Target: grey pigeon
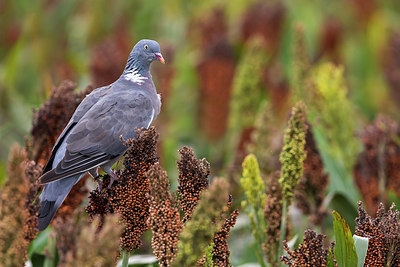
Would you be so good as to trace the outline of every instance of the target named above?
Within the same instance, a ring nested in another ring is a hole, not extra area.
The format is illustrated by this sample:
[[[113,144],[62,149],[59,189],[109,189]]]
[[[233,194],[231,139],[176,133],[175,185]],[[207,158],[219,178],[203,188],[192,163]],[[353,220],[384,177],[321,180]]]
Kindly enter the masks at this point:
[[[88,172],[96,178],[98,166],[112,177],[112,181],[118,178],[111,169],[114,163],[124,154],[127,149],[120,140],[121,135],[124,139],[137,137],[135,128],[149,127],[160,112],[161,104],[160,96],[158,95],[150,73],[150,64],[157,59],[164,64],[164,59],[161,54],[159,45],[156,41],[144,39],[138,42],[131,51],[125,68],[120,78],[110,85],[98,88],[84,98],[61,134],[53,148],[51,156],[39,180],[45,186],[40,196],[40,207],[38,219],[38,230],[43,230],[47,227],[73,186]]]

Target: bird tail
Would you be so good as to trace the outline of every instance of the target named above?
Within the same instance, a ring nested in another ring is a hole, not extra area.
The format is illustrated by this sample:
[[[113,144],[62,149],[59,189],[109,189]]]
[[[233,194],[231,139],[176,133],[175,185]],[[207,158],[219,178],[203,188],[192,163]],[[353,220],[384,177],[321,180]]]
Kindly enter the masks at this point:
[[[40,206],[38,219],[38,223],[37,230],[41,231],[47,228],[57,211],[71,190],[73,186],[77,183],[84,174],[78,174],[73,176],[52,182],[45,185],[43,190],[40,196]]]

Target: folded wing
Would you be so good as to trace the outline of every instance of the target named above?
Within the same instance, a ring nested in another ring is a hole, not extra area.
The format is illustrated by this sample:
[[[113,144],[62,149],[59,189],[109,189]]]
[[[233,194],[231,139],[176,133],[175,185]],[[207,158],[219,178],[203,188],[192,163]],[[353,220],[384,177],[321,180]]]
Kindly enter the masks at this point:
[[[101,98],[107,94],[113,85],[112,84],[107,86],[101,87],[96,89],[86,96],[76,109],[70,120],[65,128],[58,138],[54,146],[50,157],[43,171],[43,173],[50,171],[53,167],[53,163],[55,159],[56,154],[58,150],[68,135],[76,125],[79,121]]]
[[[77,174],[86,172],[107,162],[121,156],[127,149],[121,142],[120,137],[127,138],[132,138],[136,137],[136,128],[148,127],[154,119],[154,114],[155,110],[150,99],[145,93],[137,92],[126,92],[108,96],[97,102],[81,119],[73,128],[70,134],[65,141],[67,143],[64,157],[55,168],[47,172],[40,178],[40,182],[44,184],[71,176]]]

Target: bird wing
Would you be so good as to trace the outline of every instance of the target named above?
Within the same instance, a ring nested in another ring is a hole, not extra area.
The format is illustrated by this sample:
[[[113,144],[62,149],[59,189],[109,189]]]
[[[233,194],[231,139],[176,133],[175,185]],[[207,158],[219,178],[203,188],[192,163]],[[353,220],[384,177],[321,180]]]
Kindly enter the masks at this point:
[[[149,127],[151,123],[155,118],[155,109],[150,98],[146,93],[138,91],[109,95],[96,103],[81,119],[74,127],[65,141],[67,143],[65,156],[54,169],[44,174],[40,179],[40,183],[46,183],[57,180],[90,170],[122,155],[127,149],[120,140],[121,135],[125,138],[132,138],[136,137],[136,133],[135,128]]]
[[[50,157],[43,171],[45,173],[52,169],[53,162],[55,158],[57,152],[66,137],[71,130],[75,127],[78,122],[88,111],[92,106],[96,103],[105,95],[106,95],[109,90],[112,86],[112,84],[107,86],[101,87],[94,90],[84,98],[80,104],[79,104],[67,125],[59,136],[54,146]]]

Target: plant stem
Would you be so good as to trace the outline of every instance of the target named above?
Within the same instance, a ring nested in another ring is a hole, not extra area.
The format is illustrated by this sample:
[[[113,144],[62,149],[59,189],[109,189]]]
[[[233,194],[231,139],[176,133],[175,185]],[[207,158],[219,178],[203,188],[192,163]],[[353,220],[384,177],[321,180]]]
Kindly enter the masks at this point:
[[[283,242],[285,238],[286,234],[286,227],[287,201],[286,199],[283,199],[282,212],[281,222],[280,233],[280,238],[278,246],[278,253],[277,258],[278,266],[283,266],[280,260],[280,258],[283,254]]]
[[[129,256],[130,253],[124,250],[122,252],[122,267],[128,267],[129,258],[130,254]]]
[[[263,256],[259,247],[259,246],[258,242],[256,245],[255,243],[255,252],[261,267],[266,267],[266,265],[265,265]]]
[[[265,267],[265,266],[261,244],[262,243],[259,230],[257,226],[258,225],[255,220],[254,217],[250,217],[250,221],[253,234],[255,241],[254,247],[256,255],[261,266],[261,267]],[[256,212],[253,215],[257,216]]]

